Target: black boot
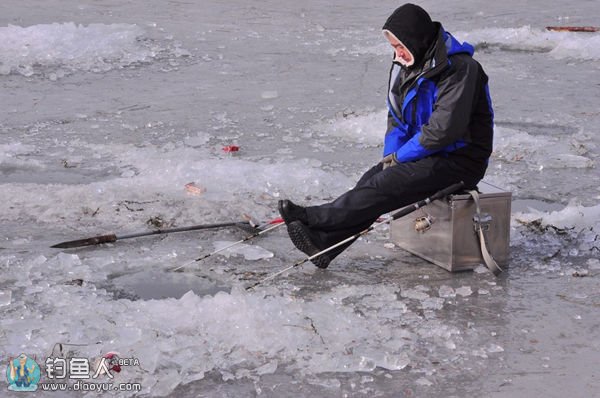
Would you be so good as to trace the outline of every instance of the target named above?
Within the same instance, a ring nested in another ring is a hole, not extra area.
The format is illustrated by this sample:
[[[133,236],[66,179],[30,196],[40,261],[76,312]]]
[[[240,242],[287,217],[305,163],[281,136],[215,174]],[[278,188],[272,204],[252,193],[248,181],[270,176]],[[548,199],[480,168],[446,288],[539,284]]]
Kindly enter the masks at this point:
[[[289,200],[279,200],[278,205],[278,209],[281,216],[286,224],[290,224],[290,223],[295,221],[299,221],[305,224],[308,224],[306,209],[303,207],[295,204]]]
[[[310,229],[300,221],[293,221],[287,225],[289,235],[294,245],[301,251],[311,257],[322,250],[323,250],[315,241],[310,232]],[[327,252],[311,260],[313,264],[320,268],[327,268],[332,259],[330,257]]]

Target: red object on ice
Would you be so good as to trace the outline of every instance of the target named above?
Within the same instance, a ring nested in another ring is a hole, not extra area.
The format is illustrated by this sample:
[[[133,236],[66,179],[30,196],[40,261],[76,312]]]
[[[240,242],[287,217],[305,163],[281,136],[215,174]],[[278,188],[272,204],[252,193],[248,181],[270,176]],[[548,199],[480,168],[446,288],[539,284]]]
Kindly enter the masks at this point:
[[[121,367],[119,363],[119,358],[118,353],[114,352],[109,352],[102,356],[110,361],[108,361],[108,366],[112,365],[109,369],[118,373],[121,371]]]
[[[279,224],[284,222],[283,218],[277,218],[269,222],[269,224]]]
[[[240,150],[239,146],[231,145],[227,145],[229,146],[225,146],[221,149],[225,152],[236,152]]]

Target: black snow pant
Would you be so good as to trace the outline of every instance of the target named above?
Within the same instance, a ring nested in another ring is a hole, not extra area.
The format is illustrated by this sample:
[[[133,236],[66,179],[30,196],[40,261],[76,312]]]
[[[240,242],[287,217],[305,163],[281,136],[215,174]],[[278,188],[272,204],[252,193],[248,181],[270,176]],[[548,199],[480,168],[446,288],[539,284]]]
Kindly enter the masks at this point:
[[[423,199],[446,187],[463,180],[467,189],[473,189],[483,177],[487,165],[468,161],[457,156],[434,155],[412,162],[397,164],[383,169],[381,162],[374,166],[363,175],[354,188],[343,194],[332,202],[316,206],[306,207],[309,228],[316,245],[322,250],[366,229],[381,215],[401,208]],[[329,252],[331,259],[338,255],[354,241],[352,241]]]

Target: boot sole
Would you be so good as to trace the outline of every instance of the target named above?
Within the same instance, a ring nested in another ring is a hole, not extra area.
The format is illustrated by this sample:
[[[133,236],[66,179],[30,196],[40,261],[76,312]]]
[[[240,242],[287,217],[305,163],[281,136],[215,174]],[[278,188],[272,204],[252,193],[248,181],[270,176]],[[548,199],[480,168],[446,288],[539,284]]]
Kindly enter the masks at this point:
[[[289,235],[295,247],[309,256],[312,256],[321,251],[312,242],[305,226],[300,221],[294,221],[287,226]],[[311,260],[312,263],[319,268],[326,269],[331,261],[330,257],[325,253]]]

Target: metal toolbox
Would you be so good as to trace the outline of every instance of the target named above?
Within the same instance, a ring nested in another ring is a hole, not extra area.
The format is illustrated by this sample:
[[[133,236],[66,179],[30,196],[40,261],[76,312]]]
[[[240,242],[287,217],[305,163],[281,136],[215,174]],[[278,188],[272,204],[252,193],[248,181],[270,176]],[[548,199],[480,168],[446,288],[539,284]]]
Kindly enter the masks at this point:
[[[484,263],[478,235],[476,231],[477,221],[481,225],[488,250],[498,265],[503,268],[507,266],[509,261],[509,245],[511,202],[511,193],[503,191],[486,183],[482,182],[478,185],[481,214],[477,217],[476,204],[469,193],[456,194],[434,202],[412,214],[391,222],[391,240],[403,249],[452,272],[456,271],[471,270]]]

